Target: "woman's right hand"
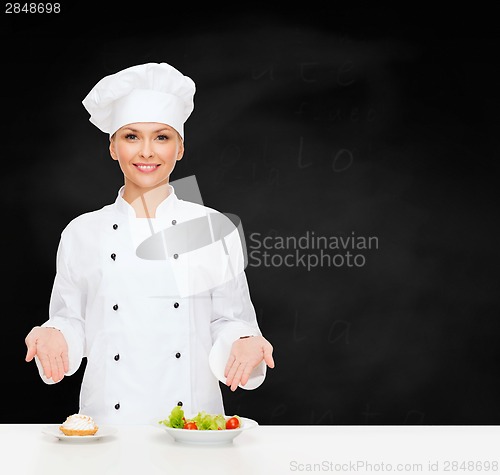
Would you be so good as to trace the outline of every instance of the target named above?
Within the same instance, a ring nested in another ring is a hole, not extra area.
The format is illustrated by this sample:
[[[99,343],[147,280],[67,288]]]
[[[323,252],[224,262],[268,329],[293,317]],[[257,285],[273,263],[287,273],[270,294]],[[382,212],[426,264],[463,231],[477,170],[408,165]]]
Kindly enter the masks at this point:
[[[42,366],[45,377],[53,380],[55,382],[61,381],[69,368],[68,351],[67,343],[61,331],[55,328],[35,326],[26,337],[25,341],[27,348],[27,353],[25,359],[28,362],[32,361],[35,356],[37,356]]]

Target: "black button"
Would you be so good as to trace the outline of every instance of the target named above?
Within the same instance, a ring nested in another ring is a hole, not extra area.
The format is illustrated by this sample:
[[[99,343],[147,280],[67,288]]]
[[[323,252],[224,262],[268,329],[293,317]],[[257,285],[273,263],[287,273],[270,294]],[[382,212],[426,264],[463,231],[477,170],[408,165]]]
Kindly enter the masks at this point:
[[[175,302],[173,306],[175,307],[173,308],[178,308],[179,307],[179,303],[177,302]]]
[[[112,253],[110,257],[114,260],[116,259],[116,254],[114,253]]]
[[[176,259],[178,258],[178,254],[174,254],[173,256],[175,260]]]
[[[119,308],[117,304],[116,304],[114,305],[113,306],[113,310],[115,310],[115,311],[119,309],[117,308]]]
[[[114,356],[114,360],[117,361],[121,358],[120,357],[118,353],[117,355]]]
[[[177,352],[175,356],[176,358],[180,358],[181,357],[181,353]]]
[[[172,225],[176,225],[177,221],[175,219],[173,220],[172,221]]]
[[[179,406],[183,406],[183,405],[182,401],[180,401],[176,404]]]
[[[115,231],[118,227],[118,224],[113,224],[113,228]]]
[[[114,408],[117,410],[121,409],[120,408],[120,404],[118,403],[116,404],[115,404]]]

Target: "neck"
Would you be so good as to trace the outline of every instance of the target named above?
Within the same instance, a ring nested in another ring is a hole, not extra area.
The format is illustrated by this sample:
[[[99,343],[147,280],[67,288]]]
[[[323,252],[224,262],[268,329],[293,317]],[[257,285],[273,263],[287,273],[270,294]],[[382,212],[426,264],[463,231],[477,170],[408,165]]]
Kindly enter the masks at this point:
[[[141,188],[140,189],[125,185],[123,196],[123,199],[129,203],[134,208],[137,218],[155,218],[157,207],[170,195],[171,191],[170,185],[167,183],[160,185],[156,187],[147,189]]]

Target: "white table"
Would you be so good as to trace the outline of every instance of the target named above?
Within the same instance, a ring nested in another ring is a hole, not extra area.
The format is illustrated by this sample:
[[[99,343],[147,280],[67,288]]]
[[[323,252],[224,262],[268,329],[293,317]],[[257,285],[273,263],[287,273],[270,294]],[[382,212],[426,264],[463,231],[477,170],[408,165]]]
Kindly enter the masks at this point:
[[[174,441],[168,433],[152,426],[120,426],[114,436],[86,443],[70,443],[41,433],[44,424],[0,424],[0,475],[105,475],[203,474],[208,475],[275,475],[295,473],[389,473],[389,463],[392,473],[487,474],[500,475],[500,428],[495,426],[262,426],[242,432],[230,445],[213,447],[185,445]],[[471,470],[472,464],[481,464],[482,470]],[[466,462],[467,469],[457,469],[460,462]],[[484,469],[489,460],[490,470]]]

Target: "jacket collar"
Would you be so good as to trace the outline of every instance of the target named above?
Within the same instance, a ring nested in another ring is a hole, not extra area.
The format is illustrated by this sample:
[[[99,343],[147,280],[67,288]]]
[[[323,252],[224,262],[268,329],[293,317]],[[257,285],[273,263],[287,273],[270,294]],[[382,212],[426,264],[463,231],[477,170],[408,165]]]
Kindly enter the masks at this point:
[[[160,204],[157,208],[155,218],[161,218],[167,216],[172,213],[175,204],[178,200],[174,190],[173,186],[169,184],[170,192],[169,196],[164,200]],[[135,211],[131,205],[127,201],[123,199],[124,185],[119,190],[114,205],[117,210],[121,213],[129,216],[135,218]]]

